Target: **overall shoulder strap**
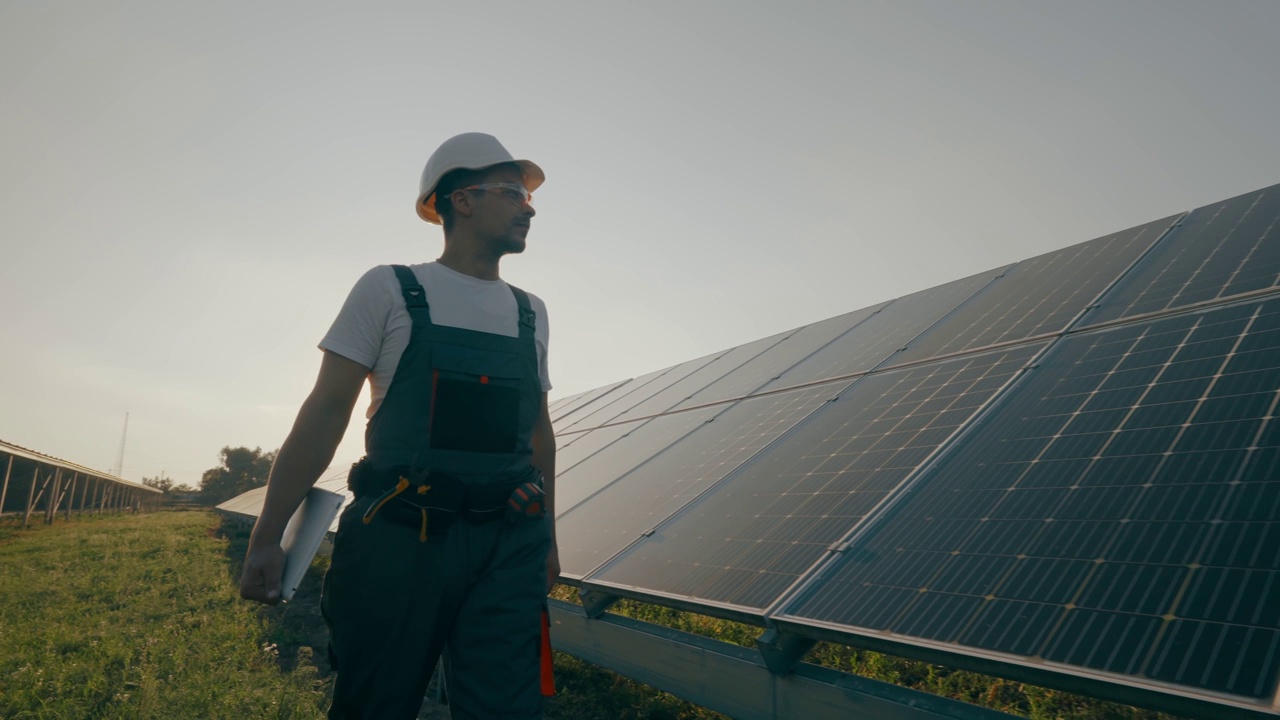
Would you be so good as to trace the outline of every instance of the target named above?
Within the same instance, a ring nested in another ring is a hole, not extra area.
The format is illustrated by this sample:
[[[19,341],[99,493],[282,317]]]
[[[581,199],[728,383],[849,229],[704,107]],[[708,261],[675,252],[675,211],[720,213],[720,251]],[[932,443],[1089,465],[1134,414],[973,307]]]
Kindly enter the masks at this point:
[[[429,308],[425,291],[410,268],[402,265],[393,265],[392,267],[399,281],[406,308],[415,326],[423,326],[431,324]]]
[[[527,292],[515,286],[508,284],[517,301],[519,316],[519,339],[524,340],[532,340],[535,334],[536,326],[536,312],[532,309]]]

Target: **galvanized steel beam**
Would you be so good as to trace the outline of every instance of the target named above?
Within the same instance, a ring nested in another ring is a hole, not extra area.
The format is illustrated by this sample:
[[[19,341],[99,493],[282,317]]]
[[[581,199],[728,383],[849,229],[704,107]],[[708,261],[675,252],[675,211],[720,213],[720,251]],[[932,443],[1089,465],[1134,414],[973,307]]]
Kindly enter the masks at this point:
[[[585,616],[579,606],[553,599],[549,601],[552,621],[551,641],[555,648],[739,720],[831,720],[855,718],[874,720],[1013,720],[1014,716],[882,682],[800,662],[789,675],[770,674],[759,654],[751,649],[607,613],[594,620]]]

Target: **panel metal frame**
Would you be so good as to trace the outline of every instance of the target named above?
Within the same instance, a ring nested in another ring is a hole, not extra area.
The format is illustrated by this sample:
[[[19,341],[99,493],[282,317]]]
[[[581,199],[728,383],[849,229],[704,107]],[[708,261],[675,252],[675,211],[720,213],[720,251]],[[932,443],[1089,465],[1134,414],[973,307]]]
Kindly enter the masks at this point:
[[[804,663],[785,676],[773,674],[761,662],[759,651],[609,613],[593,620],[585,616],[577,606],[551,598],[549,604],[553,647],[705,707],[744,720],[777,720],[783,718],[822,720],[865,717],[887,720],[1012,720],[1015,716],[915,690]]]
[[[1278,708],[1267,700],[1252,704],[1237,696],[1208,692],[1191,691],[1178,685],[1086,670],[1075,666],[1049,662],[1032,663],[1021,657],[974,648],[964,648],[963,652],[948,644],[875,632],[853,633],[845,629],[810,619],[800,623],[784,617],[774,617],[769,619],[779,633],[836,643],[976,672],[1062,690],[1100,699],[1206,720],[1275,720]]]

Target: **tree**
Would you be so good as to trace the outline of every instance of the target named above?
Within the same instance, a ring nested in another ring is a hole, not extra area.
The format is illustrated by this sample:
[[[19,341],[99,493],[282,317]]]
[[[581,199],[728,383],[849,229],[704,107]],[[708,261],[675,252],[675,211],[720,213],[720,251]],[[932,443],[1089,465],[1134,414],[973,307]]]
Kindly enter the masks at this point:
[[[141,482],[145,486],[154,488],[167,495],[170,493],[174,486],[174,481],[170,478],[166,477],[162,475],[152,478],[144,477]]]
[[[270,469],[279,450],[264,453],[260,448],[250,449],[242,446],[233,448],[229,446],[222,448],[219,457],[220,465],[203,472],[200,490],[202,501],[211,504],[217,504],[252,489],[266,484]]]
[[[141,481],[143,485],[154,488],[159,490],[167,496],[172,495],[190,493],[196,492],[196,489],[184,483],[176,485],[173,479],[162,474],[152,478],[144,477]]]

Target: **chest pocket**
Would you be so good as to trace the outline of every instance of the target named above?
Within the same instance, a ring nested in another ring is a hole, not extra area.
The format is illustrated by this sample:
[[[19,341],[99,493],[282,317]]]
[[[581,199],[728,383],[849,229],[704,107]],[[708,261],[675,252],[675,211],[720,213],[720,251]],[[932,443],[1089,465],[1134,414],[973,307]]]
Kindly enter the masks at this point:
[[[433,449],[475,452],[504,453],[516,451],[520,433],[521,399],[527,389],[522,387],[522,360],[520,356],[505,352],[478,349],[437,342],[432,347],[432,405],[430,419],[430,445]]]

